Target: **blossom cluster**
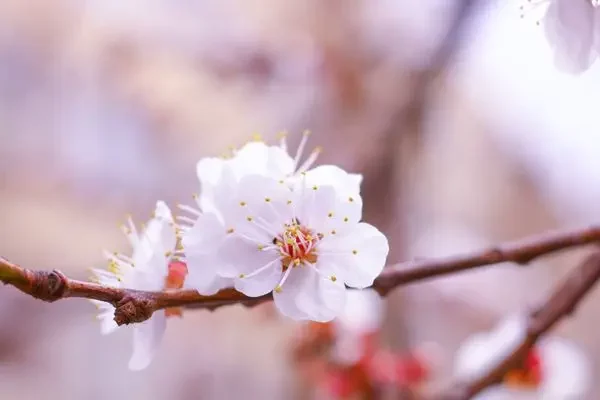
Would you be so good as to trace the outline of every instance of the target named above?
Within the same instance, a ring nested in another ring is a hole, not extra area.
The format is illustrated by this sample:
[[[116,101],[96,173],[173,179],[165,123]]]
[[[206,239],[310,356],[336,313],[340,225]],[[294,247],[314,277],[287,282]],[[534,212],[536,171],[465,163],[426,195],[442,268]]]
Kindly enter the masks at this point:
[[[97,282],[110,286],[157,291],[166,289],[191,288],[204,295],[211,295],[225,288],[232,288],[250,297],[257,297],[272,293],[275,305],[282,314],[296,320],[331,321],[345,309],[346,287],[361,289],[371,286],[384,267],[389,250],[387,238],[374,226],[362,221],[361,175],[349,173],[334,165],[313,166],[321,150],[317,147],[306,159],[301,160],[310,133],[305,132],[294,158],[288,154],[285,135],[278,145],[268,145],[259,140],[252,141],[225,157],[200,159],[196,167],[201,190],[195,197],[195,206],[179,205],[180,210],[186,214],[174,218],[166,203],[158,201],[153,217],[140,232],[130,219],[123,229],[133,249],[131,256],[115,253],[106,253],[109,263],[108,270],[93,270]],[[176,308],[155,312],[149,320],[134,326],[134,351],[129,366],[133,370],[143,369],[149,364],[166,328],[166,317],[181,314]],[[113,320],[114,306],[98,302],[103,333],[110,333],[117,327]]]
[[[592,367],[584,352],[573,343],[563,338],[551,335],[540,339],[535,346],[530,349],[524,361],[507,372],[502,378],[503,384],[487,388],[474,398],[478,400],[511,399],[545,399],[549,400],[568,399],[584,399],[592,384]],[[525,341],[527,334],[527,316],[521,313],[517,313],[504,318],[492,331],[473,334],[462,343],[455,356],[454,365],[454,377],[460,381],[469,381],[487,373]]]

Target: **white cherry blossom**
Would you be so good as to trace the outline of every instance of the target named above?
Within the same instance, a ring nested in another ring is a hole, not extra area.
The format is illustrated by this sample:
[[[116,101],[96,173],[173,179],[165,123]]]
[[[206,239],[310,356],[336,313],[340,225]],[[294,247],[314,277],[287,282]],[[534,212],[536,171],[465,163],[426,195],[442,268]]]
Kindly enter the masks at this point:
[[[540,9],[543,13],[542,23],[547,38],[554,51],[555,63],[559,68],[571,73],[579,73],[587,70],[600,55],[600,0],[527,0],[521,8],[523,12],[523,17],[535,16]]]
[[[342,198],[334,186],[308,185],[305,179],[291,188],[282,181],[259,175],[249,175],[243,177],[234,187],[216,191],[215,200],[223,210],[222,214],[227,216],[226,235],[217,253],[221,275],[234,278],[234,285],[237,290],[249,296],[261,296],[273,291],[276,306],[285,315],[299,320],[307,319],[324,322],[332,319],[343,310],[346,297],[346,285],[358,288],[368,287],[383,269],[389,249],[386,237],[373,226],[360,222],[362,210],[362,200],[359,196]],[[215,223],[216,232],[204,231],[206,239],[219,233]]]
[[[109,263],[108,270],[92,269],[94,275],[93,279],[101,284],[114,287],[153,291],[159,291],[165,289],[169,275],[169,265],[176,250],[176,233],[171,212],[164,202],[158,201],[153,217],[148,223],[144,231],[139,234],[130,217],[127,225],[123,229],[133,249],[131,257],[117,253],[106,253]],[[133,353],[129,363],[129,368],[133,370],[140,370],[146,368],[150,363],[162,339],[166,326],[166,310],[161,310],[154,313],[150,319],[141,323],[133,325]],[[106,334],[114,332],[118,327],[114,320],[115,308],[108,303],[92,300],[97,306],[100,312],[98,317],[101,322],[101,333]]]
[[[232,157],[218,158],[207,158],[200,160],[197,166],[197,173],[201,186],[200,196],[196,196],[197,208],[183,205],[179,207],[191,215],[178,217],[181,227],[184,231],[182,242],[189,271],[186,285],[194,288],[202,294],[210,295],[225,287],[233,286],[230,272],[222,271],[224,264],[218,261],[220,251],[231,252],[230,248],[224,247],[234,216],[230,213],[231,209],[229,199],[236,196],[240,180],[249,175],[258,175],[268,177],[283,183],[291,189],[305,185],[333,185],[343,198],[355,198],[357,202],[361,201],[359,195],[362,176],[358,174],[350,174],[335,165],[323,165],[310,170],[321,150],[317,148],[311,152],[307,159],[302,162],[302,158],[310,133],[305,131],[295,156],[291,157],[287,152],[286,136],[282,135],[278,146],[268,146],[261,141],[252,141],[233,153]]]
[[[268,146],[261,140],[255,140],[248,143],[238,150],[232,150],[232,155],[219,158],[204,158],[197,163],[197,174],[201,184],[201,192],[198,198],[199,207],[204,212],[219,212],[215,209],[214,200],[214,194],[215,186],[220,184],[224,174],[224,169],[229,169],[230,177],[237,181],[246,175],[262,175],[285,181],[290,185],[297,184],[300,180],[301,173],[309,184],[318,185],[327,184],[337,186],[348,191],[345,195],[358,195],[362,178],[361,174],[349,174],[337,166],[329,165],[324,165],[311,169],[322,150],[319,146],[312,150],[306,160],[302,160],[310,135],[310,131],[304,131],[298,149],[293,157],[288,154],[288,147],[285,134],[281,134],[279,146]]]
[[[487,389],[474,398],[480,400],[513,399],[537,399],[546,400],[569,399],[585,399],[591,383],[591,368],[588,358],[572,343],[554,335],[541,338],[528,356],[524,368],[508,372],[502,384]],[[455,357],[454,372],[458,380],[472,380],[486,373],[510,353],[523,341],[526,334],[526,319],[524,315],[517,314],[506,319],[490,332],[474,334],[462,344]]]

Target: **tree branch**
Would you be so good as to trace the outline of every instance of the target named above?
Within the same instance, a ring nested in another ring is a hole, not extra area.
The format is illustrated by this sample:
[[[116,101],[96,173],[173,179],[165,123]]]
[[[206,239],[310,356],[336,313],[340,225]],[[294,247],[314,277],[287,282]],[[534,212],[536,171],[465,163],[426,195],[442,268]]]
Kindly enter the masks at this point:
[[[539,338],[553,327],[558,321],[574,312],[579,303],[597,282],[600,278],[600,252],[596,252],[591,255],[558,286],[544,304],[532,311],[528,318],[527,325],[527,334],[523,340],[508,356],[501,360],[496,366],[479,378],[471,382],[456,383],[448,392],[440,396],[438,400],[466,400],[471,398],[488,387],[500,383],[507,372],[523,363],[529,351]]]
[[[0,257],[0,281],[13,286],[26,294],[44,301],[51,302],[66,298],[82,298],[93,299],[110,303],[116,307],[115,320],[119,325],[140,322],[149,318],[157,310],[173,307],[180,307],[214,309],[225,305],[238,304],[252,306],[272,299],[271,294],[253,298],[244,295],[232,289],[225,289],[212,296],[199,295],[195,290],[169,290],[158,292],[142,291],[124,288],[113,288],[94,283],[75,280],[67,277],[59,271],[36,271],[23,268]],[[402,263],[386,268],[375,281],[372,287],[384,296],[398,286],[426,279],[503,262],[514,262],[520,264],[525,264],[542,255],[573,247],[600,242],[600,225],[582,229],[539,235],[480,251],[454,256],[413,261]]]

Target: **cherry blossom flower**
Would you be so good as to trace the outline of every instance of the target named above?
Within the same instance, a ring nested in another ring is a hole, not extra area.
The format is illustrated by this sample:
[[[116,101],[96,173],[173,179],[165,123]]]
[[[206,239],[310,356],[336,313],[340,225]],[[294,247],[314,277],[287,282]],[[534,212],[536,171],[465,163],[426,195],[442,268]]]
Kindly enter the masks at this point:
[[[131,257],[117,253],[106,253],[109,263],[108,270],[92,269],[94,275],[93,279],[101,284],[118,288],[126,288],[153,291],[158,291],[168,288],[181,288],[186,274],[186,269],[184,264],[174,261],[173,257],[177,246],[176,231],[170,210],[164,202],[158,201],[153,217],[148,223],[144,231],[139,234],[130,217],[127,225],[123,229],[133,249]],[[150,319],[133,326],[133,354],[129,362],[129,368],[133,370],[140,370],[146,368],[150,363],[162,339],[166,326],[166,316],[179,314],[177,310],[161,310],[154,313]],[[118,327],[113,318],[115,309],[111,304],[92,300],[97,306],[100,311],[98,317],[101,322],[101,334],[108,334],[114,332]]]
[[[590,365],[584,354],[573,344],[562,338],[549,336],[541,339],[528,355],[523,365],[508,372],[505,376],[502,384],[488,389],[479,394],[476,399],[485,400],[513,398],[518,399],[540,399],[544,400],[563,399],[584,399],[591,384]],[[488,371],[509,354],[523,341],[526,334],[526,318],[522,315],[515,315],[501,322],[492,332],[475,334],[464,342],[456,354],[455,363],[455,376],[461,380],[470,380],[475,379]]]
[[[224,248],[219,254],[222,265],[227,266],[221,271],[234,279],[235,289],[249,296],[261,296],[274,290],[275,304],[282,314],[297,319],[307,319],[323,322],[331,320],[343,310],[346,297],[346,285],[357,288],[369,287],[383,269],[389,250],[387,238],[372,225],[361,222],[362,202],[361,196],[342,198],[334,186],[308,185],[306,181],[292,189],[282,181],[258,175],[247,175],[238,182],[236,194],[223,196],[218,203],[226,208],[229,217]]]
[[[571,73],[579,73],[588,69],[600,54],[600,0],[528,0],[526,5],[521,7],[524,12],[523,16],[537,13],[530,12],[541,7],[544,12],[542,21],[547,39],[554,50],[555,62],[559,68]]]
[[[200,208],[203,212],[219,212],[215,209],[214,198],[215,186],[220,184],[227,168],[231,178],[238,180],[247,175],[263,175],[279,180],[285,180],[289,185],[299,184],[299,181],[304,180],[312,185],[322,185],[327,184],[336,186],[347,191],[344,196],[358,195],[362,178],[361,174],[349,174],[337,166],[329,165],[324,165],[311,169],[322,150],[319,146],[313,149],[304,161],[302,160],[310,135],[310,131],[304,131],[298,149],[293,157],[288,154],[288,147],[285,134],[280,134],[280,142],[278,146],[267,146],[259,136],[238,150],[233,149],[231,155],[225,155],[219,158],[211,157],[200,160],[197,165],[197,174],[201,184],[201,192],[197,200]]]
[[[334,185],[342,197],[355,199],[357,206],[361,200],[359,195],[362,176],[357,174],[349,174],[337,166],[325,165],[310,169],[316,160],[320,151],[319,147],[312,151],[306,160],[302,162],[302,156],[310,134],[305,131],[295,156],[291,157],[287,152],[286,137],[282,135],[279,146],[268,146],[260,140],[249,142],[230,156],[219,158],[207,158],[200,160],[197,166],[197,173],[201,186],[200,196],[196,196],[197,208],[183,205],[179,207],[192,216],[179,216],[180,227],[184,230],[182,243],[185,248],[185,258],[190,272],[185,284],[198,290],[201,294],[210,295],[225,287],[232,286],[231,272],[221,271],[223,263],[219,262],[221,252],[230,252],[231,248],[224,247],[232,224],[230,208],[228,199],[238,192],[238,184],[245,176],[256,175],[268,177],[283,183],[291,189],[299,188],[303,185]]]

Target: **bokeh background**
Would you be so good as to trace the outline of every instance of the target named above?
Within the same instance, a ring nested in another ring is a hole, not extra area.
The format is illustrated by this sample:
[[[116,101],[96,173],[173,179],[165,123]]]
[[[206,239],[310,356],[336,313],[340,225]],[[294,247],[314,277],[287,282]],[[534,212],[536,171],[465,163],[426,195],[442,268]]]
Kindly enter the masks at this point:
[[[200,157],[218,155],[260,133],[268,141],[285,128],[294,149],[304,128],[313,131],[310,144],[324,146],[321,161],[364,174],[365,218],[388,234],[392,245],[391,262],[463,251],[551,229],[592,224],[600,215],[600,131],[597,120],[600,97],[600,67],[596,65],[580,76],[564,75],[553,66],[551,49],[533,15],[520,16],[518,1],[428,0],[285,0],[130,0],[126,2],[58,0],[2,0],[0,10],[0,254],[29,268],[60,269],[72,277],[87,278],[87,268],[104,266],[101,249],[128,250],[118,226],[130,212],[137,222],[148,219],[157,198],[172,203],[191,203],[191,194],[199,190],[194,167]],[[131,336],[127,328],[103,338],[91,303],[73,300],[48,305],[28,298],[9,287],[0,288],[0,399],[267,399],[310,398],[310,389],[299,379],[289,356],[299,324],[273,316],[266,305],[249,311],[240,306],[186,313],[183,319],[171,319],[164,344],[150,368],[136,374],[127,370]],[[451,376],[452,356],[462,340],[477,331],[489,328],[503,316],[537,303],[581,258],[583,250],[542,259],[525,268],[503,265],[417,284],[396,290],[388,299],[384,331],[386,346],[401,351],[426,340],[438,343],[443,352],[433,385],[444,385]],[[599,289],[587,298],[574,317],[561,323],[553,333],[570,338],[588,354],[594,366],[600,358]],[[590,393],[590,399],[600,396],[598,385]]]

